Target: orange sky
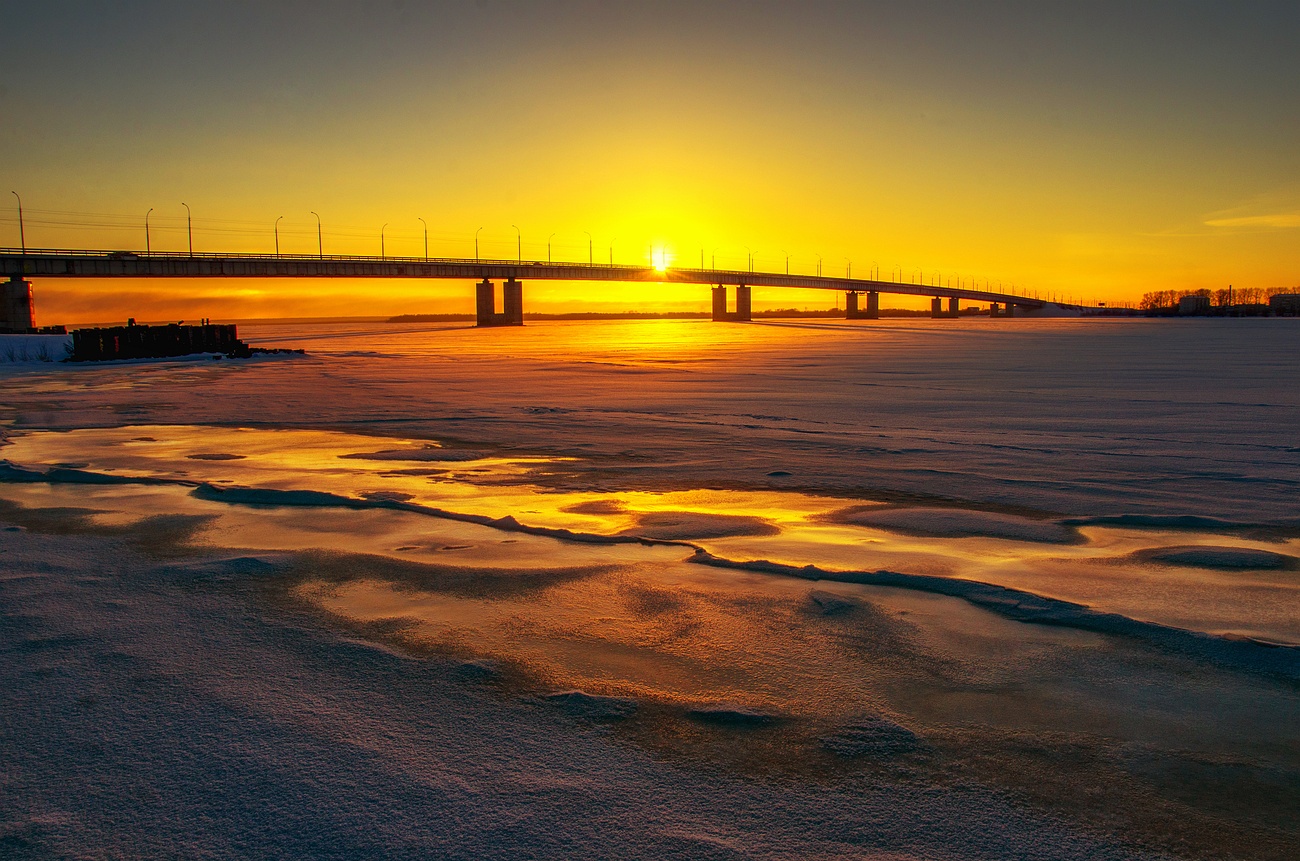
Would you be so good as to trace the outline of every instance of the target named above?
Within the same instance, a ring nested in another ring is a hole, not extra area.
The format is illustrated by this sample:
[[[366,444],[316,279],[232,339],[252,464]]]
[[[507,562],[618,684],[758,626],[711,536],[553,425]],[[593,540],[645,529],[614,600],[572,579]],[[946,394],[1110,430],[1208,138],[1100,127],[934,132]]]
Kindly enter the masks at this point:
[[[185,249],[183,200],[193,207],[196,251],[270,251],[278,215],[284,252],[314,253],[318,211],[329,253],[378,253],[381,225],[388,254],[423,254],[422,216],[429,224],[429,254],[472,256],[477,227],[483,256],[514,257],[518,224],[527,258],[587,259],[590,230],[596,260],[647,261],[652,247],[664,247],[681,262],[743,268],[751,248],[762,269],[813,272],[820,255],[826,274],[917,271],[1105,301],[1135,300],[1146,290],[1300,283],[1300,82],[1290,64],[1300,15],[1294,6],[1058,4],[1032,12],[936,3],[900,10],[893,4],[661,4],[652,11],[579,3],[396,4],[382,11],[332,3],[253,7],[159,4],[131,20],[93,4],[24,9],[15,25],[33,36],[0,57],[0,111],[25,118],[0,132],[0,179],[23,196],[29,247],[144,248],[144,214],[150,207],[154,249]],[[450,282],[37,282],[38,322],[471,311],[471,286]],[[707,289],[526,284],[528,311],[705,309]],[[803,292],[759,294],[755,306],[828,306],[831,296]],[[0,244],[18,244],[13,208],[0,215]]]

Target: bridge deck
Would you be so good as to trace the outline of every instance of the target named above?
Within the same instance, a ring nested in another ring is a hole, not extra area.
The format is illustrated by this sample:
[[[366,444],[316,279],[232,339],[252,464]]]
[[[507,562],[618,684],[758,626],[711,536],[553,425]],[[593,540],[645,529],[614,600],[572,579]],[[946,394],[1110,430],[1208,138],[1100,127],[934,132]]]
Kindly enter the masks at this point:
[[[1003,292],[876,280],[745,271],[670,267],[663,270],[645,266],[448,258],[416,258],[314,255],[189,254],[64,250],[0,249],[0,277],[93,278],[318,278],[414,278],[471,280],[475,281],[503,279],[665,283],[834,290],[951,298],[1036,308],[1047,304],[1042,300]]]

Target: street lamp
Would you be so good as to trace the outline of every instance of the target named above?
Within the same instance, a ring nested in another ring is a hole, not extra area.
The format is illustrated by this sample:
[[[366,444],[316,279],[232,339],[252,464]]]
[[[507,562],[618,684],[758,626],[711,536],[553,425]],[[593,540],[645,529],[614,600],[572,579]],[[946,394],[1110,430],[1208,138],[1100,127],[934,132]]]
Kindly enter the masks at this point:
[[[381,241],[381,259],[386,259],[385,243],[384,236],[384,232],[387,226],[386,222],[381,228],[381,233],[380,237]]]
[[[616,241],[616,237],[611,239],[609,249],[609,265],[612,266],[613,264],[613,253],[614,245]]]
[[[785,270],[786,268],[786,274],[789,275],[789,266],[790,254],[786,251],[781,252],[785,254],[786,265]]]
[[[745,247],[748,253],[748,269],[752,274],[754,265],[753,262],[753,254],[752,250],[747,246],[742,246]]]
[[[151,253],[151,244],[150,237],[149,218],[150,214],[153,210],[152,206],[146,213],[145,220],[146,244],[146,253],[147,255]]]
[[[548,264],[552,262],[552,241],[555,234],[556,233],[552,233],[548,238],[547,246],[548,256]]]
[[[274,223],[275,245],[275,255],[278,259],[280,255],[280,250],[278,238],[278,227],[279,221],[283,219],[283,216],[279,216]]]
[[[18,215],[20,230],[20,244],[23,252],[25,255],[25,236],[21,198],[16,191],[10,191],[18,200]]]
[[[187,231],[189,246],[189,256],[193,258],[192,226],[192,219],[190,207],[182,201],[182,205],[187,209]]]
[[[879,265],[877,261],[873,261],[874,273],[874,280],[879,281]]]
[[[311,211],[311,214],[317,218],[318,224],[318,254],[321,259],[323,259],[323,240],[320,216],[315,211]]]
[[[851,278],[851,260],[845,257],[846,263],[846,278]]]
[[[480,258],[479,251],[479,234],[484,227],[481,227],[476,230],[475,235],[475,259],[477,262]]]
[[[711,268],[716,270],[716,252],[717,248],[713,248],[710,259],[711,261]]]
[[[589,266],[594,265],[593,256],[593,245],[594,241],[591,234],[587,231],[583,231],[589,238]]]
[[[517,232],[517,258],[518,262],[522,263],[521,236],[521,231],[517,226],[513,225],[512,226]]]
[[[817,276],[821,278],[822,272],[822,267],[823,259],[821,255],[818,255],[817,272]]]
[[[416,219],[421,221],[423,226],[424,246],[424,258],[427,263],[428,259],[428,236],[427,223],[421,216]]]

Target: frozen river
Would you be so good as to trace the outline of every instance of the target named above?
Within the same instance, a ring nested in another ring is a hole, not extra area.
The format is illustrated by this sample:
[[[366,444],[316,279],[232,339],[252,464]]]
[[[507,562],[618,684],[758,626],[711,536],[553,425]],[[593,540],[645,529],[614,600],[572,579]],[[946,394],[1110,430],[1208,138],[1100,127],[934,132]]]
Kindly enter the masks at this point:
[[[1284,857],[1300,834],[1300,502],[1299,330],[1288,320],[889,321],[716,324],[700,321],[541,323],[517,329],[353,323],[241,326],[253,345],[305,347],[307,355],[89,366],[0,364],[5,442],[0,480],[5,711],[3,746],[13,773],[0,787],[0,838],[55,853],[109,854],[149,837],[135,853],[373,855],[915,858]],[[96,788],[73,798],[52,788],[76,783]],[[277,816],[260,804],[290,793]]]

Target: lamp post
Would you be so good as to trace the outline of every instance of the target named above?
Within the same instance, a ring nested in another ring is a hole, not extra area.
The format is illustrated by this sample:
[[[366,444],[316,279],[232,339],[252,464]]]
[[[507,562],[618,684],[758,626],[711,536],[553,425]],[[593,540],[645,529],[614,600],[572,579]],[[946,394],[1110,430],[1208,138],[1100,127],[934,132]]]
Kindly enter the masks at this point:
[[[515,224],[511,226],[516,229],[517,235],[517,258],[518,262],[522,263],[521,231]]]
[[[711,262],[711,268],[716,270],[716,252],[717,248],[713,248],[710,258]]]
[[[187,209],[187,230],[189,249],[189,256],[193,258],[192,226],[192,217],[190,207],[182,201],[182,205]]]
[[[873,261],[874,270],[874,280],[879,281],[879,265],[877,261]]]
[[[747,246],[745,246],[748,253],[748,269],[752,274],[754,265],[753,262],[753,254],[752,250]]]
[[[845,257],[846,263],[846,278],[851,278],[851,260]]]
[[[552,241],[555,234],[556,233],[552,233],[548,238],[547,246],[548,260],[548,264],[552,263]]]
[[[10,192],[18,199],[18,215],[20,230],[20,243],[22,251],[25,255],[25,234],[21,198],[15,190]]]
[[[146,213],[145,220],[146,244],[146,253],[147,255],[151,254],[151,242],[150,237],[149,216],[153,210],[152,206]]]
[[[593,254],[593,245],[594,241],[590,232],[586,231],[582,231],[589,237],[589,266],[594,265]]]
[[[323,237],[320,216],[315,211],[311,211],[311,214],[317,218],[318,224],[318,256],[323,260]]]
[[[781,252],[785,254],[785,259],[786,263],[785,267],[786,275],[789,275],[789,266],[790,254],[786,251]]]
[[[483,228],[482,226],[476,230],[474,243],[475,245],[475,259],[477,262],[480,258],[479,249],[479,234]]]
[[[818,255],[817,272],[817,276],[821,277],[822,273],[822,269],[823,259],[821,255]]]
[[[388,224],[386,222],[381,228],[381,232],[380,236],[381,242],[381,259],[386,259],[386,255],[384,233]]]
[[[283,216],[279,216],[274,223],[275,245],[275,255],[278,259],[280,255],[280,249],[278,237],[278,227],[279,221],[283,219]]]
[[[417,217],[417,220],[421,221],[423,226],[424,246],[424,258],[427,263],[428,259],[428,237],[427,222],[421,217]]]
[[[616,241],[616,237],[611,239],[609,249],[609,265],[612,266],[613,264],[613,253],[614,245]]]

